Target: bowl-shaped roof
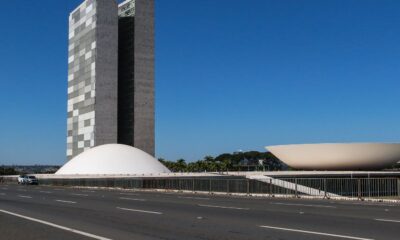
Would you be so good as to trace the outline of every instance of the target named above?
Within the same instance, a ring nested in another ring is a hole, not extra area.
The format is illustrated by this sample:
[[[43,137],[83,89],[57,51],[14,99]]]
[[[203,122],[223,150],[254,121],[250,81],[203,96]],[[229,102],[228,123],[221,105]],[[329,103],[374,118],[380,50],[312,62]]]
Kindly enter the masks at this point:
[[[400,161],[400,144],[396,143],[327,143],[323,144],[306,144],[290,145],[268,146],[265,148],[268,150],[282,161],[292,168],[306,170],[361,170],[382,169],[391,166],[399,161]]]
[[[65,175],[80,174],[84,175],[89,174],[105,174],[109,175],[126,174],[143,174],[164,173],[168,173],[170,172],[165,166],[152,156],[141,150],[127,145],[117,144],[105,144],[107,145],[102,145],[89,149],[78,155],[69,161],[55,173],[58,175],[65,174]]]

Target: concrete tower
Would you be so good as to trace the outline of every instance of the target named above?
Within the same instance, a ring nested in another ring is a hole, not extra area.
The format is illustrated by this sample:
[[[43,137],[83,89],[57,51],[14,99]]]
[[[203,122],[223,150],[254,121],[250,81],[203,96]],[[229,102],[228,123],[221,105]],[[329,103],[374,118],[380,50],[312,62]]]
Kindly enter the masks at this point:
[[[110,143],[119,143],[134,146],[154,156],[154,19],[154,0],[129,0],[122,3],[118,6],[114,0],[86,0],[71,13],[69,19],[68,97],[67,142],[67,156],[68,160],[82,152],[95,146]]]
[[[118,72],[119,76],[118,117],[118,142],[122,144],[130,145],[138,148],[154,156],[155,141],[154,136],[154,0],[127,0],[119,5],[119,58]]]

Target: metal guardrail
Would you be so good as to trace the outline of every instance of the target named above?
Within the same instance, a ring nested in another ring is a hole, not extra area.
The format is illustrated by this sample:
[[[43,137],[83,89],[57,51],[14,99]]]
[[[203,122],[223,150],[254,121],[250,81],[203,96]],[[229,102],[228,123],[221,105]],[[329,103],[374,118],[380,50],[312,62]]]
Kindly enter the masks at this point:
[[[327,198],[340,196],[345,197],[350,197],[362,199],[367,198],[393,198],[400,199],[400,178],[298,178],[276,179],[270,179],[266,181],[261,181],[243,178],[239,179],[187,178],[87,178],[61,179],[49,178],[47,179],[39,179],[39,184],[45,185],[68,186],[97,187],[126,188],[124,189],[152,189],[173,190],[199,192],[223,193],[263,194],[272,195],[284,195],[298,197],[310,195],[326,197]]]

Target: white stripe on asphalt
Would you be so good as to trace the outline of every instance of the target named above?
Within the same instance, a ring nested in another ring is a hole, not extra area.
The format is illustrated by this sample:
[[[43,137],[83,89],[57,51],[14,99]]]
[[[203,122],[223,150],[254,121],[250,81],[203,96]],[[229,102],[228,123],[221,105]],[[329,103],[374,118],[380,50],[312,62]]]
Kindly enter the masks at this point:
[[[211,205],[207,205],[199,204],[198,206],[204,207],[217,208],[229,209],[244,210],[249,210],[249,208],[234,207],[226,206],[221,206]]]
[[[152,214],[156,214],[160,215],[164,213],[160,212],[150,211],[135,209],[124,208],[120,207],[115,207],[118,209],[128,211],[136,212],[147,213]]]
[[[75,204],[77,203],[73,201],[59,200],[54,200],[58,202],[65,203]]]
[[[102,240],[111,240],[111,239],[103,237],[89,233],[81,231],[67,227],[61,226],[56,224],[41,220],[26,216],[11,212],[0,209],[0,212],[14,216],[28,220],[46,225],[56,228],[71,232],[77,234],[95,239]]]
[[[295,204],[287,203],[276,202],[272,203],[269,204],[273,204],[278,205],[293,206],[297,206],[312,207],[330,208],[337,208],[334,206],[322,205],[306,204]]]
[[[265,228],[279,230],[295,232],[311,234],[317,235],[328,236],[333,237],[350,239],[363,240],[374,240],[369,238],[364,238],[352,236],[342,235],[326,233],[309,231],[297,229],[284,228],[271,226],[270,226],[263,225],[258,227]]]
[[[400,220],[386,219],[375,219],[376,221],[391,222],[400,223]]]
[[[38,191],[41,193],[51,194],[53,192],[47,191]]]
[[[72,193],[69,195],[80,196],[90,196],[87,194],[80,194]]]
[[[195,197],[179,197],[177,198],[184,199],[191,199],[206,200],[210,200],[210,198]]]
[[[19,195],[18,196],[18,197],[25,198],[33,198],[31,196]]]
[[[125,200],[140,201],[147,201],[144,199],[131,198],[123,197],[119,197],[119,199]]]

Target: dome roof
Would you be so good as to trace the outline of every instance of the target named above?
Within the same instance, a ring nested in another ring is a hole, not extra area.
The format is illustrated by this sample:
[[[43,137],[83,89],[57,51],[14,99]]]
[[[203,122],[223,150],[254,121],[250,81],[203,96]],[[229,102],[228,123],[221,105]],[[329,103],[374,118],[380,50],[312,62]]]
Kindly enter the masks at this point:
[[[107,144],[91,148],[78,155],[69,161],[55,173],[56,175],[91,174],[107,174],[111,175],[122,174],[142,174],[165,173],[171,173],[165,166],[152,156],[141,150],[127,145],[117,144]]]
[[[304,170],[357,170],[382,169],[386,167],[389,167],[400,160],[400,144],[392,143],[327,143],[325,144],[305,144],[291,145],[267,146],[266,148],[282,161],[291,167]]]

